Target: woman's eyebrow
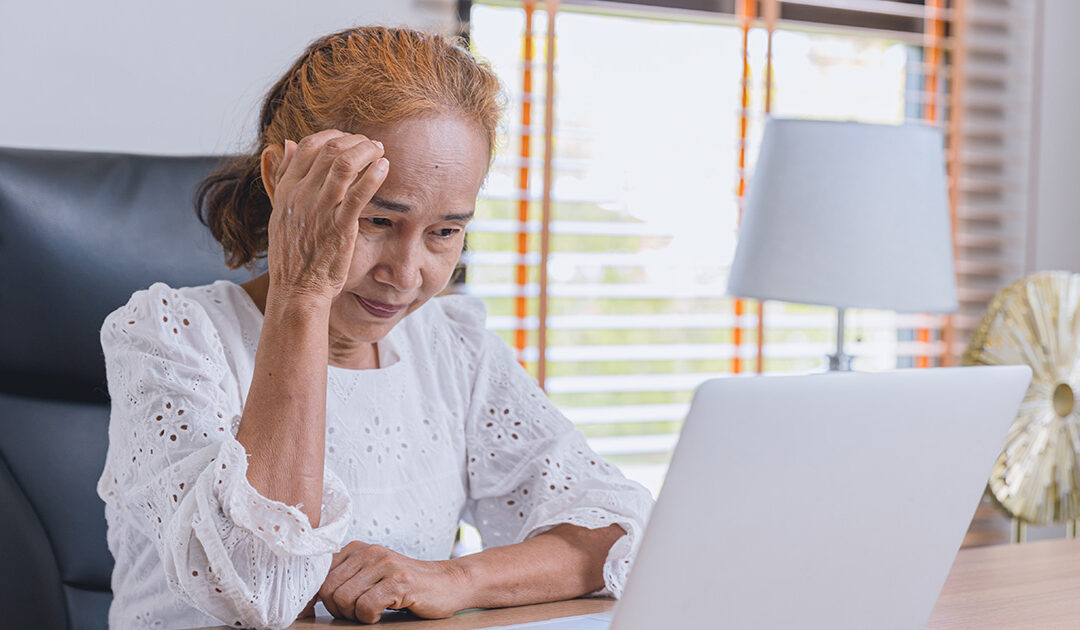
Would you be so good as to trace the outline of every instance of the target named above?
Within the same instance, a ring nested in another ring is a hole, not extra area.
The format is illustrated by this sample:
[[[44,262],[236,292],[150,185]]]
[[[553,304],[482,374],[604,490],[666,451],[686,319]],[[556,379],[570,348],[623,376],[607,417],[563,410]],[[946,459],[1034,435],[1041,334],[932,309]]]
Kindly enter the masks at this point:
[[[390,201],[378,196],[373,196],[369,202],[385,210],[390,211],[404,213],[411,212],[412,207],[406,204]],[[455,213],[444,215],[440,218],[447,221],[467,221],[473,218],[476,211],[472,210],[465,213]]]
[[[411,206],[404,204],[387,200],[378,196],[373,196],[370,201],[373,204],[385,210],[404,213],[410,212],[412,210]]]
[[[466,213],[451,214],[443,215],[442,219],[448,221],[469,221],[474,217],[475,211],[471,211]]]

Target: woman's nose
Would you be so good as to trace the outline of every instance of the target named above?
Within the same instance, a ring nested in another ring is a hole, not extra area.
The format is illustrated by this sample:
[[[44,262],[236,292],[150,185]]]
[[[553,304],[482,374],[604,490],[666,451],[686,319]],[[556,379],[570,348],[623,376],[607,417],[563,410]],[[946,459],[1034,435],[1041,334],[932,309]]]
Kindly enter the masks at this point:
[[[400,292],[405,293],[415,290],[421,286],[423,281],[421,269],[423,254],[422,244],[411,239],[400,239],[391,246],[384,248],[382,259],[376,271],[375,279],[379,281],[392,286]]]

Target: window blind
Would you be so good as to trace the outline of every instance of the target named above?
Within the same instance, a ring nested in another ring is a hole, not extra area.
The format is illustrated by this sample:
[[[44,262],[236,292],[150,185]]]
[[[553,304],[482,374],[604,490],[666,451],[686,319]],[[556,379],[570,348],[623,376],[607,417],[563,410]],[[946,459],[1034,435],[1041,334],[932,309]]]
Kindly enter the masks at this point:
[[[930,0],[926,2],[820,0],[739,2],[708,11],[595,2],[562,3],[552,25],[543,3],[487,2],[471,6],[470,31],[475,53],[490,60],[510,90],[510,105],[497,158],[471,229],[466,291],[486,300],[490,327],[500,332],[535,376],[544,357],[543,384],[555,403],[584,430],[593,447],[656,491],[694,387],[707,378],[750,371],[795,372],[816,368],[833,344],[835,310],[777,302],[740,304],[725,296],[726,275],[735,246],[741,192],[750,178],[766,114],[897,123],[921,119],[944,128],[948,140],[961,311],[952,318],[853,310],[848,313],[849,346],[860,370],[946,363],[958,355],[993,291],[1021,271],[1023,237],[1017,237],[1024,166],[1010,154],[1025,142],[1012,113],[1025,53],[1007,53],[1024,31],[1019,0]],[[545,264],[540,240],[546,228],[550,241]],[[547,111],[550,52],[553,110]],[[549,199],[550,219],[542,220],[545,193]]]
[[[954,195],[959,311],[953,319],[956,332],[951,349],[953,355],[960,355],[995,292],[1024,275],[1029,195],[1029,156],[1032,113],[1031,109],[1036,1],[1024,0],[958,0],[957,57],[963,70],[953,97],[956,112],[955,143],[949,147],[955,154]]]

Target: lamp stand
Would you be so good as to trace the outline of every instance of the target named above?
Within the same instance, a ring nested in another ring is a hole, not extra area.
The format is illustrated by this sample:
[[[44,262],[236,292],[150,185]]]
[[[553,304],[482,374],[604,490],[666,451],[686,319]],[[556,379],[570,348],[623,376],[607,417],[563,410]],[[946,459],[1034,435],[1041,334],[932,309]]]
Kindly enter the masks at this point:
[[[853,357],[843,352],[844,337],[845,309],[838,306],[837,313],[837,327],[836,342],[837,344],[836,353],[827,355],[828,363],[827,372],[847,371],[851,371],[851,364]]]

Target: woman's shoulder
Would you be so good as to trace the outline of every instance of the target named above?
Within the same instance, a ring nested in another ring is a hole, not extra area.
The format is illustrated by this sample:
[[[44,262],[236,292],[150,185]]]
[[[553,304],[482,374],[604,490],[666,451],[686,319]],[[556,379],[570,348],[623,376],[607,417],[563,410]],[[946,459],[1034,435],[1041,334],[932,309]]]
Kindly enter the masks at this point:
[[[139,337],[161,341],[192,345],[218,345],[222,336],[238,335],[247,321],[256,319],[250,310],[255,308],[253,303],[245,304],[244,299],[250,300],[242,288],[228,280],[219,280],[211,284],[195,286],[173,287],[163,282],[158,282],[134,292],[125,305],[118,308],[107,316],[102,327],[102,342],[122,340],[126,337]]]

